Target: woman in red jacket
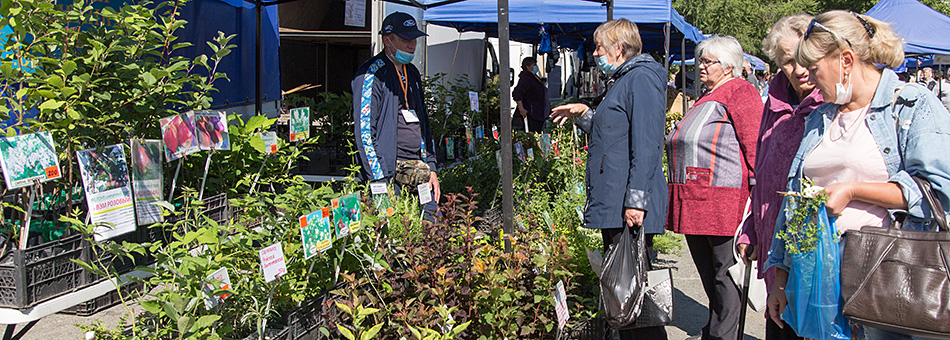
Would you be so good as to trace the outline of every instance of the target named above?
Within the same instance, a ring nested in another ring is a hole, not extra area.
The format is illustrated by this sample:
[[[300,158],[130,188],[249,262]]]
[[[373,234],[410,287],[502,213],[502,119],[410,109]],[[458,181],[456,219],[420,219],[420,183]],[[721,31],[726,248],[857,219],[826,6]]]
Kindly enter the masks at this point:
[[[736,339],[741,304],[738,289],[728,276],[728,268],[735,264],[732,252],[732,236],[740,222],[745,204],[754,183],[753,170],[757,137],[763,110],[761,98],[753,85],[741,78],[743,55],[739,42],[731,36],[714,36],[698,44],[695,53],[701,80],[709,91],[695,103],[684,117],[667,136],[666,144],[670,201],[667,229],[686,235],[687,244],[709,300],[709,320],[702,332],[702,339]]]

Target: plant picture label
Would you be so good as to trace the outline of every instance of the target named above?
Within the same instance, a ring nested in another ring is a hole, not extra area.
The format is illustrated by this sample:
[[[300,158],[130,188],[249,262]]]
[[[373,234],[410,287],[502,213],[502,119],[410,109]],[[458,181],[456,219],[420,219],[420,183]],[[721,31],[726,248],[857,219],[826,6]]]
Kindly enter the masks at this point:
[[[76,153],[81,175],[91,222],[96,225],[94,229],[94,241],[101,241],[136,230],[135,207],[131,189],[124,149],[122,145],[117,144],[98,149],[81,150]]]
[[[527,158],[528,161],[533,161],[534,159],[534,155],[533,148],[530,148],[526,150]]]
[[[426,182],[418,185],[417,189],[419,197],[419,201],[422,206],[432,201],[432,196],[430,183]]]
[[[454,139],[452,138],[447,137],[446,140],[446,159],[451,160],[455,159],[455,146]]]
[[[370,184],[371,192],[373,194],[384,194],[388,193],[388,187],[386,183],[384,182],[376,182]]]
[[[475,155],[475,141],[473,137],[473,132],[471,128],[472,127],[466,127],[466,142],[469,154],[471,156]]]
[[[522,155],[523,153],[523,148],[521,143],[520,142],[516,142],[514,145],[515,150],[517,154]]]
[[[194,113],[195,132],[201,150],[231,150],[228,129],[228,120],[225,112],[217,111],[209,111],[199,110]]]
[[[163,185],[162,152],[162,140],[148,140],[132,139],[131,144],[131,170],[132,184],[137,225],[142,226],[162,222],[164,219],[161,213],[161,209],[156,203],[164,200]]]
[[[300,217],[299,222],[302,243],[302,247],[304,251],[305,259],[309,259],[331,248],[332,246],[332,229],[330,219],[330,207],[324,207],[322,209]]]
[[[519,214],[517,215],[516,216],[516,220],[517,224],[520,229],[526,229],[524,221],[521,215]]]
[[[478,93],[473,91],[469,91],[468,93],[470,102],[470,107],[471,111],[479,111],[479,98]]]
[[[479,126],[475,128],[475,138],[480,139],[485,137],[484,134],[484,128],[483,126]]]
[[[2,169],[5,182],[8,189],[17,189],[32,185],[34,181],[45,182],[61,178],[61,173],[58,155],[50,131],[39,132],[0,139],[0,165]]]
[[[384,214],[388,217],[393,215],[394,211],[389,193],[387,184],[383,182],[370,183],[373,202],[379,214]]]
[[[331,206],[333,210],[333,220],[336,227],[338,238],[343,237],[360,230],[361,224],[361,211],[359,194],[355,193],[331,200]]]
[[[569,319],[569,312],[567,304],[566,296],[566,292],[563,283],[563,281],[559,281],[556,285],[553,295],[554,295],[556,313],[557,317],[558,325],[559,329],[563,329],[566,323]]]
[[[282,249],[282,244],[279,242],[264,248],[259,251],[259,256],[263,274],[267,284],[275,280],[281,276],[287,273],[286,262]]]
[[[543,156],[547,156],[551,151],[551,147],[550,134],[546,133],[542,133],[540,138],[538,141],[538,145],[541,152]]]
[[[270,131],[266,131],[259,134],[264,143],[265,148],[264,149],[265,154],[269,154],[276,153],[278,148],[278,145],[276,132]]]
[[[303,107],[301,108],[295,108],[290,110],[289,130],[290,134],[290,141],[293,142],[308,139],[310,130],[310,111],[309,107]]]
[[[495,140],[498,141],[499,139],[499,133],[496,126],[493,125],[492,128],[492,134]]]
[[[553,230],[554,225],[552,219],[547,211],[543,211],[542,213],[542,217],[545,222],[547,226]]]
[[[584,189],[582,184],[580,183],[576,183],[574,187],[575,191],[576,194],[581,195],[584,193]]]
[[[200,151],[197,139],[195,136],[195,130],[192,110],[186,113],[160,118],[161,131],[165,148],[166,161],[170,162],[190,154]]]
[[[583,223],[584,219],[584,212],[582,206],[577,206],[576,205],[575,210],[581,222]]]
[[[206,277],[205,283],[202,289],[202,293],[206,310],[210,310],[218,305],[231,295],[230,293],[225,293],[217,296],[213,295],[214,291],[218,289],[223,290],[230,290],[231,281],[226,267],[221,267],[210,275]],[[216,288],[212,282],[216,282],[221,282]]]

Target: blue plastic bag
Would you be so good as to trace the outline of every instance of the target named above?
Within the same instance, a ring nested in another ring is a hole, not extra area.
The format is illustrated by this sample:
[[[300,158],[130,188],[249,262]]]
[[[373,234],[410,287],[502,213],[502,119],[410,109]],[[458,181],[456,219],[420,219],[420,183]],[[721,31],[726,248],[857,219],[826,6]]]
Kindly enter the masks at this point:
[[[829,218],[825,206],[821,205],[816,213],[819,230],[819,237],[816,249],[807,253],[791,254],[792,262],[786,287],[788,303],[781,316],[801,337],[816,339],[850,339],[850,327],[842,312],[843,302],[841,295],[840,272],[841,254],[839,250],[839,243],[835,241],[836,229],[833,218]]]

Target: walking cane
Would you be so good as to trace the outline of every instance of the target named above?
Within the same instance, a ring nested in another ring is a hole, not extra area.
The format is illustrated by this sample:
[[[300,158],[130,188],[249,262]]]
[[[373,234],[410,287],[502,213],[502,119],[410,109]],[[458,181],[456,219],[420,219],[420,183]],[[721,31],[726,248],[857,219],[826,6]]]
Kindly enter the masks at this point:
[[[752,263],[750,261],[745,267],[742,291],[742,295],[738,331],[737,340],[744,340],[744,331],[746,320],[746,315],[748,307],[749,297],[749,289],[751,278]],[[743,254],[743,258],[748,258],[749,248],[746,248],[746,254]]]

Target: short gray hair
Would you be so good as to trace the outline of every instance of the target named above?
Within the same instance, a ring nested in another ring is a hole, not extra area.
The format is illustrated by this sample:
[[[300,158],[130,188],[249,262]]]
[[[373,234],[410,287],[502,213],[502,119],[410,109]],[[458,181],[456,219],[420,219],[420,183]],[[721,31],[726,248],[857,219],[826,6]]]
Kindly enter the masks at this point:
[[[723,68],[731,67],[733,77],[740,78],[742,73],[743,51],[741,46],[737,39],[731,36],[725,36],[715,35],[704,40],[696,47],[695,55],[698,59],[708,54],[715,55]]]
[[[781,63],[778,59],[783,54],[781,44],[786,38],[801,38],[804,34],[810,22],[814,17],[807,14],[797,14],[784,17],[778,20],[769,31],[767,36],[762,43],[762,49],[766,56],[774,62]]]

